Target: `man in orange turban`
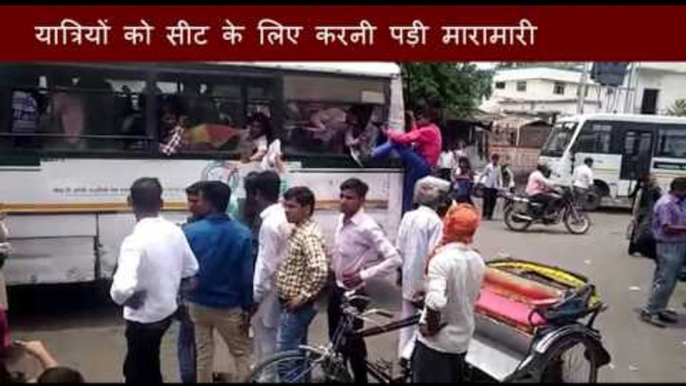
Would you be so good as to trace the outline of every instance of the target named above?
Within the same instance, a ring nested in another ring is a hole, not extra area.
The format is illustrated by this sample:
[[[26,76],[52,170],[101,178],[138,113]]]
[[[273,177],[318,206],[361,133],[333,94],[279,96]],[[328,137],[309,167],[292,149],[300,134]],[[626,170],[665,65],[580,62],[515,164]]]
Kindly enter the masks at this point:
[[[472,249],[470,245],[480,222],[479,212],[470,204],[459,204],[451,207],[446,214],[443,223],[443,235],[441,243],[427,263],[427,270],[425,307],[420,324],[420,332],[413,356],[413,382],[422,383],[454,383],[463,381],[466,354],[474,329],[474,307],[479,294],[486,267],[479,253]]]

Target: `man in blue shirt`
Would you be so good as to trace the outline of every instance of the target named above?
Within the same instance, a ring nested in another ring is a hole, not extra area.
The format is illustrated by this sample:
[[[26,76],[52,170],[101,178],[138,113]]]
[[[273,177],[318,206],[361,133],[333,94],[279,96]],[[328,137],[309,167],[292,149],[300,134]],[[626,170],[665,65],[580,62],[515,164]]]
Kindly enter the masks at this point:
[[[190,316],[195,324],[197,359],[197,380],[201,383],[212,383],[214,348],[213,334],[216,329],[227,345],[230,353],[234,358],[235,370],[234,379],[239,381],[248,378],[252,345],[248,334],[250,311],[253,305],[253,276],[252,243],[250,230],[225,214],[231,195],[231,188],[222,182],[212,181],[202,184],[199,189],[198,211],[203,219],[186,226],[184,231],[191,247],[198,259],[199,269],[194,287],[188,296]]]
[[[196,355],[194,326],[189,314],[188,307],[186,303],[186,299],[190,290],[190,280],[185,279],[181,282],[179,301],[179,309],[176,315],[179,322],[179,332],[177,340],[177,354],[179,365],[180,377],[182,383],[196,383]],[[202,217],[198,212],[199,194],[199,190],[204,181],[199,181],[186,188],[187,203],[189,211],[191,213],[183,227],[187,226],[202,219]]]

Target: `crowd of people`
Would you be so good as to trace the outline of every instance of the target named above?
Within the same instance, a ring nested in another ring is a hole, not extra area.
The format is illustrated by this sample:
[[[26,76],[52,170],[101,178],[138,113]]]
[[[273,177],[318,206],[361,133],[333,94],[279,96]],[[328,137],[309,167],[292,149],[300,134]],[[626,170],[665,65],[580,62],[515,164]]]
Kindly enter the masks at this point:
[[[123,372],[126,382],[161,382],[160,355],[161,340],[175,319],[181,323],[178,340],[180,377],[183,382],[212,382],[214,378],[214,330],[223,339],[233,359],[233,380],[247,380],[252,359],[259,362],[276,353],[296,349],[307,342],[309,326],[325,303],[330,336],[343,321],[341,305],[345,291],[365,294],[365,285],[371,278],[389,276],[402,268],[403,317],[424,314],[418,330],[410,328],[402,332],[398,346],[398,358],[407,362],[412,356],[417,381],[457,380],[469,340],[474,329],[473,310],[485,268],[479,254],[469,247],[479,223],[479,212],[471,205],[454,203],[448,198],[450,183],[431,176],[422,179],[416,184],[413,209],[404,215],[396,244],[390,241],[380,226],[364,209],[368,186],[356,177],[346,180],[340,186],[340,215],[332,248],[327,248],[321,228],[313,218],[316,202],[314,193],[307,187],[297,186],[289,189],[280,197],[280,176],[272,170],[251,174],[246,194],[254,196],[251,202],[258,207],[260,223],[255,244],[251,230],[226,214],[232,190],[221,181],[202,181],[187,187],[187,197],[191,216],[181,227],[160,217],[162,188],[156,178],[140,178],[132,184],[129,201],[137,220],[133,232],[123,241],[111,289],[112,300],[124,307],[127,349]],[[357,383],[367,383],[366,348],[364,339],[347,339],[343,352]],[[263,381],[273,381],[292,370],[295,363],[265,375]],[[425,296],[425,309],[418,309],[414,299]],[[444,371],[434,371],[437,362],[446,367]],[[355,328],[361,328],[364,322],[358,319]]]
[[[481,220],[492,220],[500,190],[514,191],[515,180],[510,165],[495,153],[477,178],[461,143],[456,150],[442,151],[441,133],[427,109],[410,115],[411,130],[404,134],[382,129],[387,142],[361,151],[364,129],[353,130],[346,139],[361,164],[397,153],[404,166],[402,218],[395,243],[390,240],[381,227],[364,209],[369,186],[355,177],[340,184],[340,213],[332,246],[327,246],[320,226],[314,219],[316,196],[310,188],[300,185],[283,190],[280,142],[272,138],[268,117],[256,113],[249,121],[251,147],[245,161],[261,162],[262,170],[245,177],[246,200],[254,212],[249,228],[226,213],[233,193],[230,187],[222,181],[199,181],[185,189],[190,216],[184,224],[175,224],[161,217],[163,187],[156,178],[141,178],[132,183],[128,200],[136,218],[136,225],[122,243],[110,292],[112,300],[123,307],[127,351],[122,371],[126,383],[163,382],[159,352],[162,340],[174,321],[180,323],[177,345],[180,378],[183,383],[212,382],[215,378],[215,330],[224,342],[233,360],[233,381],[246,381],[252,364],[307,343],[310,326],[317,313],[325,307],[330,339],[344,320],[341,305],[346,291],[364,294],[367,281],[399,272],[399,283],[402,288],[402,318],[421,315],[420,325],[400,330],[396,356],[401,363],[411,363],[415,382],[461,382],[466,352],[474,330],[474,309],[486,268],[480,254],[470,246]],[[654,179],[646,177],[637,191],[630,251],[653,256],[657,262],[650,296],[640,315],[643,321],[659,326],[676,321],[675,312],[666,308],[686,259],[686,178],[675,178],[669,193],[662,195]],[[4,287],[0,281],[0,325],[3,353],[15,345],[39,359],[44,369],[37,381],[54,379],[84,381],[79,372],[59,365],[39,342],[11,342],[8,333]],[[529,176],[525,192],[533,201],[542,203],[545,216],[557,198],[549,167],[541,164]],[[348,338],[342,351],[357,383],[368,383],[366,364],[367,349],[363,338]],[[583,196],[593,189],[593,160],[589,157],[575,169],[572,185],[576,195]],[[264,374],[263,382],[276,381],[301,364],[293,363]],[[170,123],[169,139],[160,150],[173,154],[182,134]],[[471,199],[477,186],[483,193],[482,210],[477,210]],[[364,320],[356,318],[354,329],[363,328]],[[5,241],[4,229],[0,229],[0,247]],[[6,253],[0,249],[0,266]]]

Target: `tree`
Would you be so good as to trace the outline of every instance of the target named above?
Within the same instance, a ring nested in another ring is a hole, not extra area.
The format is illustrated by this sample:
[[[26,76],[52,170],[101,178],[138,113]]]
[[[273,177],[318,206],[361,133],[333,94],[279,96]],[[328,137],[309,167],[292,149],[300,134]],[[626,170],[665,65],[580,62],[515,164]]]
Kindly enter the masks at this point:
[[[668,109],[667,114],[669,115],[678,116],[682,116],[682,117],[686,116],[686,98],[681,98],[683,99],[677,99],[672,106]]]
[[[407,63],[401,64],[404,82],[405,105],[409,108],[414,108],[420,105],[429,105],[447,110],[453,117],[466,118],[470,117],[483,97],[490,97],[491,89],[492,71],[480,70],[474,64],[466,63]]]

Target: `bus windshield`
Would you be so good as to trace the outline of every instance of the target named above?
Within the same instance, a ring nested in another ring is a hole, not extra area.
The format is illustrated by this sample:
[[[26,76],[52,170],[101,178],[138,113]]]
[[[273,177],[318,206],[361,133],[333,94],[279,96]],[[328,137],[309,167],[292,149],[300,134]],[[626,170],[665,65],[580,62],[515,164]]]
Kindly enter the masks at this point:
[[[571,141],[577,126],[577,122],[565,122],[556,124],[552,129],[550,134],[543,147],[541,153],[542,156],[557,157],[561,157],[566,149],[567,149]]]

